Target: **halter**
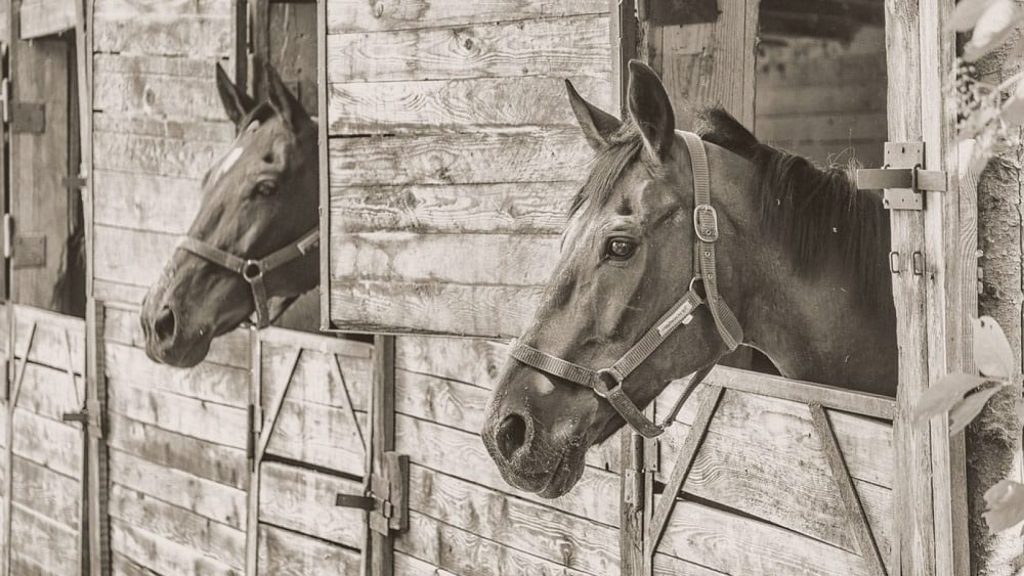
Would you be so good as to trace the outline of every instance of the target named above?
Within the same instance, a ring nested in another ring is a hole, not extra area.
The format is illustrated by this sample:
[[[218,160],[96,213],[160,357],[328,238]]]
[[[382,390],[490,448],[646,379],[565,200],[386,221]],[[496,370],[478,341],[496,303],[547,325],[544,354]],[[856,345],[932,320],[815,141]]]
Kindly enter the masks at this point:
[[[296,241],[260,259],[245,259],[217,248],[210,244],[192,237],[186,237],[178,247],[179,248],[241,276],[250,286],[256,310],[256,327],[261,329],[271,324],[272,320],[269,315],[269,307],[264,278],[267,273],[306,255],[319,244],[319,228],[315,227]]]
[[[642,411],[624,392],[622,382],[681,326],[688,325],[697,309],[706,304],[711,313],[720,336],[731,352],[743,341],[743,331],[732,311],[720,296],[717,286],[715,244],[719,238],[717,211],[711,204],[709,166],[703,142],[696,134],[680,131],[688,149],[692,166],[695,203],[693,221],[696,238],[694,257],[695,276],[690,282],[688,291],[618,360],[610,367],[596,371],[541,351],[516,341],[511,344],[509,355],[520,362],[537,370],[591,389],[597,396],[606,400],[638,433],[647,438],[658,437],[671,425],[679,411],[698,383],[703,380],[714,367],[713,363],[697,371],[662,424],[656,424],[644,415]],[[698,281],[703,285],[703,294],[694,287]]]

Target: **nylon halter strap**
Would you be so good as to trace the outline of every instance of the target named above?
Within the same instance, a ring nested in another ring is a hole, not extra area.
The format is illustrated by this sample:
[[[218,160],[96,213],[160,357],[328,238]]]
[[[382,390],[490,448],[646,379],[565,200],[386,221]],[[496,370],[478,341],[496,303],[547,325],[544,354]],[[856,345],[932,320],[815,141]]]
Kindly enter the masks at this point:
[[[241,276],[250,286],[256,311],[257,328],[264,328],[272,322],[269,313],[269,305],[264,278],[267,273],[306,255],[319,244],[319,228],[315,227],[296,241],[260,259],[245,259],[222,250],[210,244],[192,237],[186,237],[178,247],[179,248]]]
[[[731,352],[743,341],[743,331],[732,311],[720,296],[717,284],[715,244],[719,238],[717,213],[711,204],[709,167],[704,143],[696,134],[679,131],[688,149],[692,167],[695,203],[693,221],[696,238],[694,257],[695,275],[687,292],[618,360],[610,367],[596,371],[549,354],[516,341],[510,346],[510,355],[518,361],[537,370],[591,389],[598,396],[605,399],[638,433],[647,438],[658,437],[670,426],[678,412],[697,385],[713,369],[714,363],[697,371],[661,425],[651,421],[623,390],[623,381],[680,327],[688,324],[699,307],[706,304],[714,320],[718,333]],[[703,294],[694,288],[697,281],[703,285]]]

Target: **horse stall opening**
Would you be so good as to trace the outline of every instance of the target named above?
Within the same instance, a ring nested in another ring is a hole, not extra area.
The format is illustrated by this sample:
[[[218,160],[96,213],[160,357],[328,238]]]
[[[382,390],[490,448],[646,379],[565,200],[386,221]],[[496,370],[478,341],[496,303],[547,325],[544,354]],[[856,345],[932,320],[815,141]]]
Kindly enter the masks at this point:
[[[108,502],[95,535],[101,557],[93,573],[178,575],[355,573],[362,561],[364,512],[333,507],[337,493],[363,493],[367,411],[372,370],[372,345],[279,328],[258,331],[240,328],[216,338],[205,361],[190,370],[160,365],[148,358],[138,312],[145,293],[190,227],[201,202],[201,178],[235,141],[235,131],[218,98],[214,65],[219,64],[244,87],[253,77],[252,55],[258,52],[279,67],[286,81],[297,81],[304,99],[315,109],[317,90],[308,78],[317,67],[313,50],[301,50],[313,36],[312,5],[217,0],[154,2],[138,0],[97,0],[88,4],[92,93],[88,110],[92,124],[90,230],[94,315],[89,325],[96,344],[91,354],[101,398],[108,472],[94,491],[95,500]]]
[[[921,273],[893,274],[901,342],[899,393],[895,399],[718,366],[660,442],[635,440],[623,432],[590,453],[581,485],[557,500],[542,500],[505,485],[475,433],[507,351],[495,338],[517,337],[528,324],[557,258],[565,214],[591,159],[560,83],[569,77],[582,94],[604,110],[619,112],[627,57],[639,54],[659,72],[673,101],[722,106],[763,138],[823,163],[853,158],[863,166],[882,166],[885,141],[930,140],[926,167],[955,175],[940,88],[951,45],[931,29],[941,30],[951,3],[936,0],[909,7],[893,1],[803,3],[784,0],[689,3],[712,9],[681,12],[670,2],[538,2],[474,5],[440,0],[426,4],[369,4],[336,0],[323,3],[320,19],[322,266],[321,314],[326,329],[390,333],[380,341],[394,348],[394,450],[411,458],[409,529],[381,542],[392,549],[395,573],[496,574],[899,574],[965,573],[966,552],[962,442],[945,438],[943,422],[913,429],[908,414],[933,374],[943,374],[967,355],[958,322],[975,313],[961,283],[971,268],[969,251],[945,255],[947,241],[965,232],[946,196],[931,195],[928,219],[917,212],[892,213],[894,248],[898,257],[928,254],[929,268],[946,280],[924,286]],[[665,415],[682,384],[674,383],[647,412]]]

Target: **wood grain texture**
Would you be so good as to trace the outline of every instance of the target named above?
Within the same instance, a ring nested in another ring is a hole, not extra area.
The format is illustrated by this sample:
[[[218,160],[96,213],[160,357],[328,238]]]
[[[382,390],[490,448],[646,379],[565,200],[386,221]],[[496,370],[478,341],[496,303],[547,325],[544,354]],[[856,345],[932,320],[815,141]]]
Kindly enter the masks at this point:
[[[170,121],[149,121],[116,119],[98,113],[94,138],[96,158],[95,168],[150,175],[200,179],[211,165],[227,150],[227,146],[233,139],[234,127],[228,123],[208,124],[186,124]]]
[[[246,447],[246,432],[248,428],[246,409],[214,403],[153,389],[137,388],[115,379],[110,379],[109,410],[137,421],[215,444],[242,449]]]
[[[346,186],[421,184],[445,185],[472,183],[549,182],[580,181],[586,174],[586,166],[593,154],[580,135],[578,129],[558,128],[526,128],[522,130],[483,133],[332,139],[330,143],[331,165],[330,177],[332,182],[342,183]]]
[[[132,560],[136,564],[159,574],[208,574],[212,576],[239,576],[241,572],[227,565],[207,557],[195,550],[162,537],[151,533],[144,529],[113,518],[111,522],[111,550]]]
[[[66,371],[70,362],[74,374],[83,374],[85,361],[85,342],[84,321],[79,318],[63,316],[34,308],[19,306],[15,308],[14,343],[14,358],[24,358],[28,347],[28,335],[33,324],[36,323],[36,331],[28,358],[31,363],[39,364],[61,371]]]
[[[22,0],[19,11],[20,19],[20,38],[26,40],[66,32],[74,28],[76,14],[74,2],[69,0]]]
[[[72,478],[79,478],[82,472],[82,449],[80,432],[73,427],[35,415],[31,412],[15,409],[13,416],[13,434],[12,443],[14,454]]]
[[[78,480],[53,471],[16,455],[13,459],[13,502],[49,520],[62,525],[66,528],[77,533],[81,525],[82,488]]]
[[[159,498],[170,504],[186,509],[206,518],[241,530],[245,523],[245,492],[216,482],[200,478],[184,471],[163,466],[118,450],[110,450],[110,480],[138,492]]]
[[[110,515],[123,525],[129,525],[193,551],[237,570],[241,568],[244,545],[244,535],[240,530],[215,522],[182,508],[171,505],[156,496],[144,494],[114,483],[110,488]]]
[[[500,234],[532,235],[536,234],[559,235],[564,227],[572,198],[579,187],[579,182],[502,183],[496,184],[373,186],[357,187],[340,184],[330,192],[332,235],[381,231],[427,234]]]
[[[566,90],[563,77],[536,77],[514,78],[499,77],[446,80],[336,83],[329,87],[329,131],[332,136],[348,134],[384,134],[448,131],[474,132],[521,126],[576,126],[577,122],[566,99]],[[593,104],[605,110],[609,109],[611,92],[607,79],[579,76],[568,78],[581,93],[590,97]],[[551,105],[537,106],[538,102],[549,102]]]
[[[410,482],[410,508],[442,522],[503,545],[591,574],[611,574],[619,572],[617,531],[613,528],[562,513],[551,508],[522,500],[454,477],[417,466],[412,466]]]
[[[377,4],[370,4],[356,0],[328,0],[327,5],[327,31],[332,34],[351,32],[373,32],[389,30],[429,28],[540,18],[557,18],[582,14],[594,14],[608,12],[608,3],[603,0],[495,0],[476,6],[441,0],[420,1],[416,0],[394,0]]]
[[[103,337],[108,341],[140,348],[145,347],[145,341],[139,321],[138,308],[130,307],[107,306]],[[206,362],[249,369],[248,340],[250,336],[248,330],[237,330],[219,337],[213,341]]]
[[[35,567],[31,572],[54,576],[75,574],[79,566],[78,549],[78,536],[76,532],[61,524],[53,521],[19,504],[14,504],[12,511],[12,526],[11,537],[12,553],[11,562],[12,574],[18,573],[26,565]]]
[[[373,82],[511,76],[549,75],[562,77],[582,74],[602,77],[610,73],[609,24],[607,15],[588,15],[551,20],[528,20],[519,22],[479,24],[450,29],[407,30],[372,34],[332,34],[327,37],[327,70],[330,83],[369,81]]]
[[[359,482],[285,464],[264,462],[260,468],[259,518],[261,522],[358,550],[364,545],[365,515],[361,510],[332,506],[337,494],[362,494],[362,486]]]
[[[108,2],[97,2],[94,14],[93,28],[94,48],[97,52],[160,56],[188,54],[194,57],[230,57],[234,42],[233,21],[230,2],[224,0],[190,3],[178,1],[157,4],[136,0],[115,0]]]
[[[859,556],[771,525],[693,502],[679,501],[676,506],[658,551],[685,560],[728,574],[812,574],[824,576],[865,576],[870,575]]]
[[[412,510],[410,516],[410,531],[396,539],[396,553],[401,552],[442,570],[441,574],[448,572],[455,574],[469,574],[485,576],[588,576],[586,573],[507,547],[472,533],[458,529]]]
[[[109,341],[105,347],[105,365],[108,379],[119,384],[133,381],[145,383],[146,389],[159,390],[202,401],[244,408],[248,405],[249,372],[243,369],[208,363],[204,363],[190,369],[179,369],[155,363],[147,357],[144,351],[138,348]]]
[[[180,242],[180,236],[96,225],[95,232],[96,278],[147,288],[159,278],[164,263],[172,254]]]
[[[396,576],[457,576],[452,573],[441,569],[433,565],[401,552],[396,552],[394,556],[395,563],[394,570]]]
[[[63,414],[76,412],[82,408],[84,399],[84,379],[76,374],[73,386],[71,378],[66,372],[38,364],[28,363],[24,367],[25,373],[17,407],[58,422],[62,419]]]
[[[328,543],[268,525],[261,525],[259,529],[259,575],[278,576],[305,576],[309,574],[357,574],[360,566],[360,557],[357,551]]]
[[[396,418],[397,451],[411,455],[414,463],[430,469],[468,476],[473,482],[492,489],[504,492],[606,525],[616,527],[619,521],[618,498],[618,475],[588,467],[579,483],[570,493],[558,499],[548,500],[513,489],[505,483],[478,436],[399,414]]]

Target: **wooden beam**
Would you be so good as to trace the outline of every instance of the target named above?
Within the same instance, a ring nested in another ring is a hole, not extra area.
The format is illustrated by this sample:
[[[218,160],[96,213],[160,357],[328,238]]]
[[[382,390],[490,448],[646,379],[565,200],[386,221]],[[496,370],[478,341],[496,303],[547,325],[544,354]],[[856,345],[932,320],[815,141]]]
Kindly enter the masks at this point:
[[[367,475],[380,474],[385,470],[385,453],[395,450],[395,336],[376,336],[375,340],[371,422],[373,429],[372,468],[367,471]],[[371,531],[369,571],[368,576],[394,576],[394,536]]]

